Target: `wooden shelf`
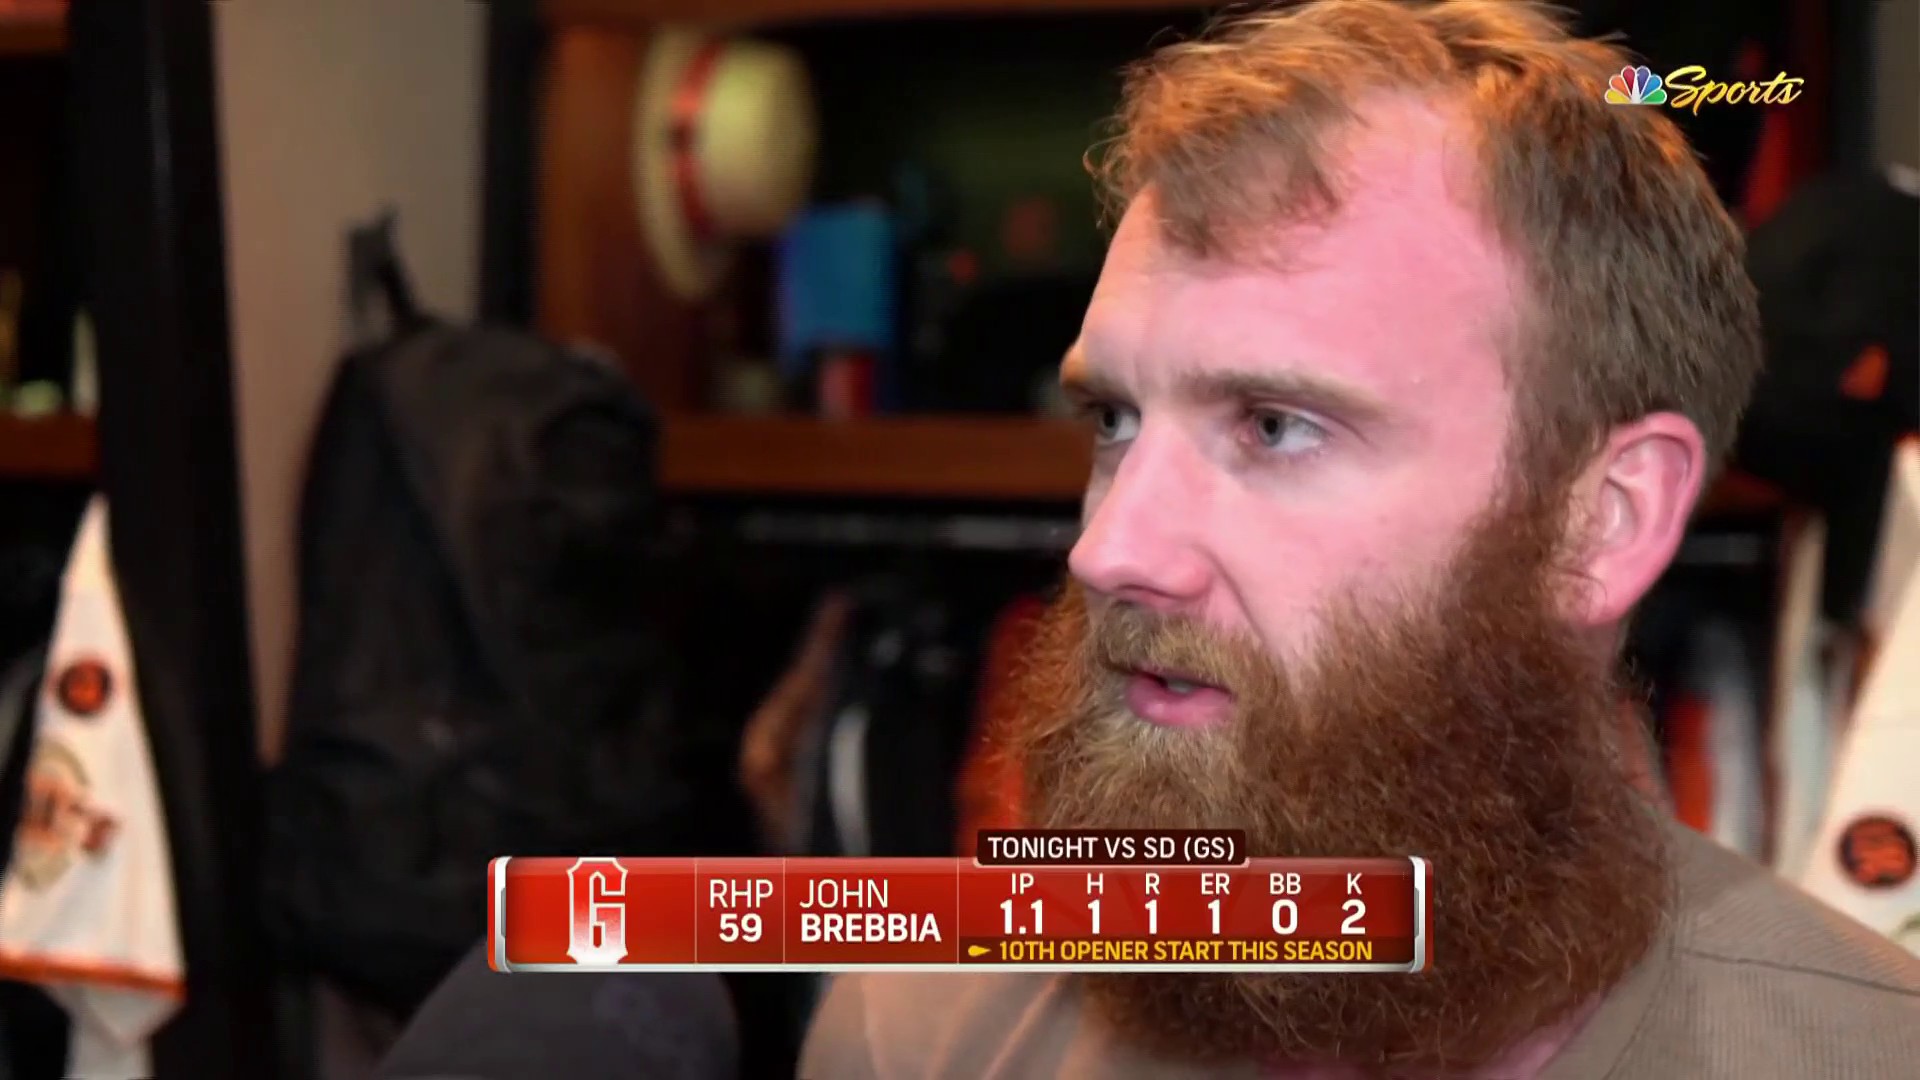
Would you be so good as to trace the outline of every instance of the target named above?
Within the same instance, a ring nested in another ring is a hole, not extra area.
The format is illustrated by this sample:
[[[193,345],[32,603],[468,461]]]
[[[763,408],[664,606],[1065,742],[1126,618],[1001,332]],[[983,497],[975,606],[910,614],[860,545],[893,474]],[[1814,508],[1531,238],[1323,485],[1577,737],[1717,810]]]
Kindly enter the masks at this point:
[[[557,25],[643,25],[684,22],[706,25],[738,26],[762,24],[785,24],[836,18],[878,18],[953,15],[983,16],[1114,11],[1177,10],[1210,6],[1176,0],[735,0],[717,5],[708,0],[543,0],[542,11],[548,22]]]
[[[665,489],[680,494],[833,495],[1079,501],[1090,468],[1091,440],[1086,428],[1076,422],[1015,417],[912,417],[833,422],[803,417],[670,416],[663,425],[662,480]]]
[[[836,422],[801,416],[684,416],[668,416],[663,425],[661,473],[664,489],[680,495],[729,495],[966,498],[1079,502],[1091,464],[1091,440],[1083,425],[1070,421],[1020,417],[912,416]],[[1773,487],[1737,472],[1725,474],[1702,499],[1695,518],[1766,516],[1786,509],[1786,499]]]
[[[66,52],[67,34],[65,5],[36,3],[10,5],[0,0],[0,56],[25,56],[56,55]]]
[[[85,481],[95,477],[97,462],[97,441],[94,418],[75,414],[61,414],[43,418],[25,419],[0,413],[0,479],[21,480]]]

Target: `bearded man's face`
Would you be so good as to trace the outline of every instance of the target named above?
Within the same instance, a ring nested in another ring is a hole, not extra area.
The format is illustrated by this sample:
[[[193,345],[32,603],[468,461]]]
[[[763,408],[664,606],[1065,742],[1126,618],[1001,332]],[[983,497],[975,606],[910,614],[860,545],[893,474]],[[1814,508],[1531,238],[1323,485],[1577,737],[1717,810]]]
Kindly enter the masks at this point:
[[[1035,825],[1245,828],[1256,856],[1423,856],[1433,863],[1433,967],[1418,975],[1090,976],[1089,998],[1120,1036],[1187,1057],[1346,1061],[1384,1068],[1479,1064],[1598,996],[1643,955],[1661,919],[1667,882],[1662,825],[1629,777],[1618,735],[1628,727],[1609,640],[1632,583],[1585,576],[1576,551],[1571,478],[1530,476],[1508,358],[1523,281],[1450,179],[1472,174],[1441,121],[1416,111],[1375,117],[1347,153],[1353,183],[1337,216],[1276,238],[1282,259],[1219,260],[1180,249],[1161,235],[1151,189],[1137,198],[1121,223],[1062,382],[1095,427],[1097,446],[1081,537],[1069,560],[1075,583],[1054,610],[1033,664],[1018,741]]]

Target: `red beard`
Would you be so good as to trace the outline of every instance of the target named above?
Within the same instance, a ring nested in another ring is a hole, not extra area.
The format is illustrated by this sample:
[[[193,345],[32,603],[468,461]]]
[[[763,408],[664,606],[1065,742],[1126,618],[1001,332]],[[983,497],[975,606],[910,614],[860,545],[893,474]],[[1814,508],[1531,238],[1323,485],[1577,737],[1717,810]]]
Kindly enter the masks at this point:
[[[1120,603],[1090,604],[1072,588],[1052,609],[1021,688],[1027,709],[1013,740],[1037,827],[1244,828],[1255,856],[1422,856],[1432,860],[1433,964],[1419,975],[1086,975],[1089,1005],[1122,1037],[1150,1052],[1206,1063],[1236,1060],[1348,1064],[1389,1072],[1462,1069],[1484,1064],[1605,992],[1639,960],[1657,933],[1668,896],[1664,836],[1658,812],[1636,789],[1618,739],[1621,693],[1611,666],[1556,615],[1555,514],[1509,508],[1487,516],[1427,594],[1380,603],[1349,602],[1328,613],[1309,660],[1284,666],[1255,643]],[[1122,697],[1126,670],[1142,667],[1186,672],[1234,694],[1233,723],[1213,732],[1155,728],[1129,714]]]

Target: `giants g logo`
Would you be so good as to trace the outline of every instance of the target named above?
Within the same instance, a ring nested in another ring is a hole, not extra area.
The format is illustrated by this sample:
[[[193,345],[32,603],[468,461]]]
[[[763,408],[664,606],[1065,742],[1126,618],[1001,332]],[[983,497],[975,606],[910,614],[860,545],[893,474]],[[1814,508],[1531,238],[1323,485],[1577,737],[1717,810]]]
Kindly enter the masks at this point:
[[[627,869],[612,857],[582,857],[568,870],[569,894],[569,945],[567,953],[578,965],[608,965],[616,963],[627,955],[624,899]]]

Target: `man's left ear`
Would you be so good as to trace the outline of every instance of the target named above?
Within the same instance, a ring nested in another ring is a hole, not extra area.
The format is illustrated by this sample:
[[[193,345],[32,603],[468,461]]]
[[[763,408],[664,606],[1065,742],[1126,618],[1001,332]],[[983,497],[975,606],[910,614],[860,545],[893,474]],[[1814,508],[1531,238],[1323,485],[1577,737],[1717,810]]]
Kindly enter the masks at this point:
[[[1610,626],[1621,622],[1666,570],[1679,549],[1701,488],[1706,462],[1704,442],[1695,424],[1677,413],[1658,413],[1615,429],[1574,490],[1579,512],[1573,520],[1584,523],[1579,567],[1585,588],[1576,590],[1575,620],[1590,626]]]

